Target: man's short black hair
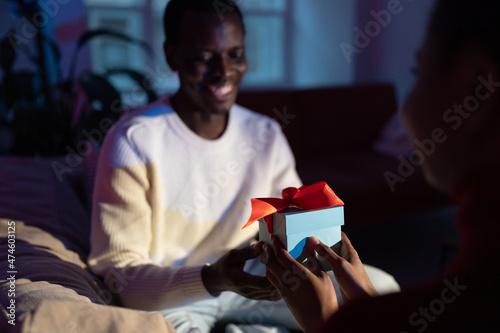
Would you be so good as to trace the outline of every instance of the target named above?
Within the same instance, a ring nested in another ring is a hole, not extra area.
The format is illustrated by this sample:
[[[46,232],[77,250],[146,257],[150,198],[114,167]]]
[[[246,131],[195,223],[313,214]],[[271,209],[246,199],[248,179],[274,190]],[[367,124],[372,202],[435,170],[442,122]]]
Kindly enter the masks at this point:
[[[221,20],[224,20],[224,15],[232,14],[233,13],[238,15],[241,21],[243,32],[245,32],[243,21],[243,16],[239,8],[235,2],[231,0],[171,0],[167,5],[164,14],[163,21],[165,37],[166,42],[170,43],[175,45],[178,41],[180,36],[179,28],[181,19],[186,11],[193,11],[201,13],[212,14],[218,15]]]

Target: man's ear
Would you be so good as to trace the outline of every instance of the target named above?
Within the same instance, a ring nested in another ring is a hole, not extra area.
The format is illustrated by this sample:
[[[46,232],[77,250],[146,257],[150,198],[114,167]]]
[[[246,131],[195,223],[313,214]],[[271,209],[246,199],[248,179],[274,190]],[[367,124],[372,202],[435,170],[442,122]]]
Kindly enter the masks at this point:
[[[172,71],[177,71],[177,65],[175,60],[174,51],[174,46],[170,43],[166,41],[163,43],[163,47],[166,61]]]

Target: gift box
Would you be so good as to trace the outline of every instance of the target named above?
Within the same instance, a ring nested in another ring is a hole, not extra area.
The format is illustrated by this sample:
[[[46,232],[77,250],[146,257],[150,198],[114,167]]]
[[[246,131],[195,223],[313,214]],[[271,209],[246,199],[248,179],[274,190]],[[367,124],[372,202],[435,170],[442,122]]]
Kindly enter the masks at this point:
[[[314,236],[327,245],[334,248],[338,245],[341,240],[341,227],[344,223],[344,213],[343,206],[335,206],[316,210],[308,210],[297,208],[288,208],[282,211],[272,214],[272,234],[279,238],[292,257],[302,263],[306,258],[306,254],[303,250],[307,237]],[[259,220],[259,239],[267,243],[271,243],[271,236],[264,218]]]
[[[271,243],[271,233],[279,238],[292,257],[300,262],[304,262],[307,254],[303,250],[307,237],[314,236],[338,252],[341,239],[341,227],[344,223],[343,201],[338,198],[330,187],[324,181],[311,185],[306,185],[299,188],[288,187],[282,191],[282,198],[261,198],[251,199],[252,207],[252,213],[244,228],[259,220],[259,239],[265,242]]]

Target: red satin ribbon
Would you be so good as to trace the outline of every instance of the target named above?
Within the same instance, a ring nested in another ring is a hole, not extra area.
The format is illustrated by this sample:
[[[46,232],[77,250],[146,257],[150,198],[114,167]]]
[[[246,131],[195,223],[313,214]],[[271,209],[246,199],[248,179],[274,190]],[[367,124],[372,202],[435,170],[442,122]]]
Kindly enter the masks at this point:
[[[272,233],[272,214],[283,210],[291,206],[295,206],[299,208],[310,210],[336,206],[343,206],[344,202],[340,199],[326,183],[322,181],[311,185],[305,185],[299,188],[290,187],[286,188],[282,191],[282,198],[251,198],[252,212],[249,219],[242,229],[247,227],[261,218],[264,218],[268,228],[269,233]]]

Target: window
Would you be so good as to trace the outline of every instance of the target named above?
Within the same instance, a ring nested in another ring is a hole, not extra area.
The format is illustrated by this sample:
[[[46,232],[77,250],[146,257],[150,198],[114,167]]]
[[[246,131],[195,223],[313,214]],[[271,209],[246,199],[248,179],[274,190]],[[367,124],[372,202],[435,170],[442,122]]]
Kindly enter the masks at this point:
[[[139,69],[143,67],[144,57],[144,52],[136,45],[110,37],[103,36],[94,41],[91,49],[92,63],[93,69],[98,72],[103,72],[108,69],[127,68]],[[94,11],[90,17],[89,24],[89,29],[104,28],[123,33],[131,37],[138,38],[143,38],[141,21],[134,11],[117,11],[110,9],[100,9]]]
[[[247,31],[246,42],[246,46],[248,62],[248,71],[243,83],[247,86],[279,85],[289,82],[287,75],[290,60],[286,51],[289,47],[287,33],[289,25],[290,9],[286,0],[239,0],[240,7],[244,14],[245,25]]]
[[[164,58],[162,45],[164,40],[163,25],[162,19],[167,0],[85,0],[89,15],[89,28],[101,28],[105,27],[123,32],[133,37],[145,40],[151,45],[154,51],[154,59],[149,59],[139,47],[129,43],[125,43],[108,38],[102,38],[92,43],[91,49],[93,70],[100,72],[117,67],[126,67],[139,70],[153,79],[153,86],[159,94],[170,93],[176,90],[179,84],[177,75],[170,70]],[[244,80],[244,87],[278,85],[284,85],[290,81],[288,76],[290,64],[290,50],[288,31],[290,16],[289,0],[240,0],[235,2],[240,6],[243,13],[247,32],[246,43],[248,70]],[[120,90],[130,88],[125,79],[117,79]],[[151,24],[147,25],[148,20]]]

